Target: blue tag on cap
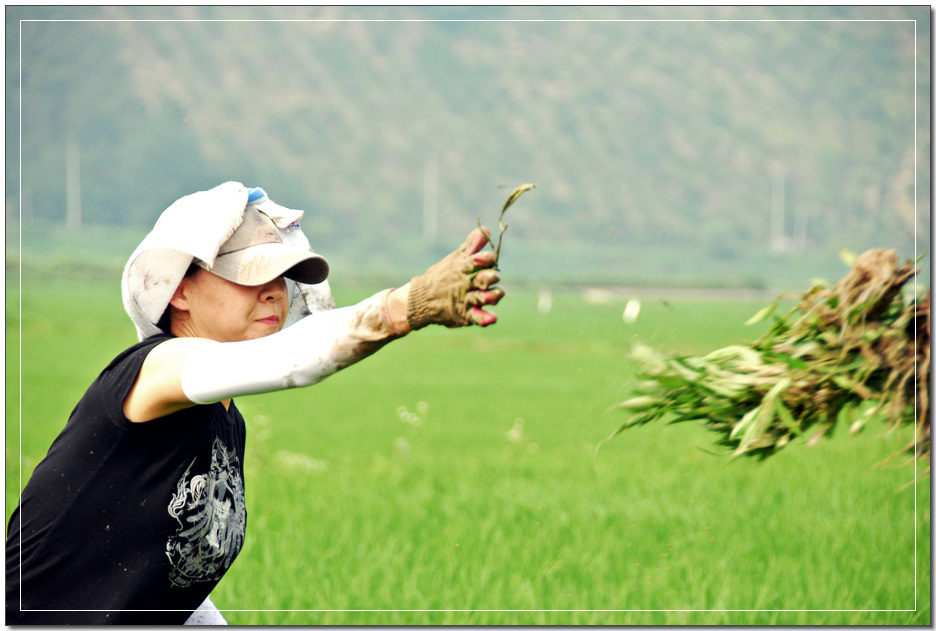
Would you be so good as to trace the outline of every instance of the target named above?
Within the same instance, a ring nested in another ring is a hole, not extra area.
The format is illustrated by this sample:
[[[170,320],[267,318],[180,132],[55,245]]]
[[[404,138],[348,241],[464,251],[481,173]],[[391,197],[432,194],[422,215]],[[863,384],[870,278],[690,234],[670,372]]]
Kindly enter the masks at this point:
[[[258,187],[253,187],[248,190],[248,204],[259,200],[267,196],[266,192],[262,188]]]

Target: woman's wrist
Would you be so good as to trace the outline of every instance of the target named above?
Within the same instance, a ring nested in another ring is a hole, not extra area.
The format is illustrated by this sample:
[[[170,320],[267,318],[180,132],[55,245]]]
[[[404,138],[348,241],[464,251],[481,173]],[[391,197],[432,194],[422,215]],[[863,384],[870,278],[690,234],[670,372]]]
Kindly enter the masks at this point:
[[[410,282],[399,288],[388,290],[384,298],[384,307],[383,311],[384,319],[393,333],[401,336],[410,332],[411,328],[407,321],[407,307],[409,295]]]

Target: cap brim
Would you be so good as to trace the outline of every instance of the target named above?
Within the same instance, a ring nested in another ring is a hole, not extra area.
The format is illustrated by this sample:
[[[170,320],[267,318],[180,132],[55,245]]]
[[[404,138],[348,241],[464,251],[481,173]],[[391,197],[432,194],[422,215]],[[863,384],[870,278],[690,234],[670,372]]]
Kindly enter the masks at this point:
[[[282,276],[304,284],[317,284],[322,282],[328,277],[329,267],[326,258],[307,250],[303,251],[278,243],[268,243],[254,246],[219,256],[215,260],[214,265],[209,268],[203,265],[209,271],[229,281],[246,286],[258,286]]]

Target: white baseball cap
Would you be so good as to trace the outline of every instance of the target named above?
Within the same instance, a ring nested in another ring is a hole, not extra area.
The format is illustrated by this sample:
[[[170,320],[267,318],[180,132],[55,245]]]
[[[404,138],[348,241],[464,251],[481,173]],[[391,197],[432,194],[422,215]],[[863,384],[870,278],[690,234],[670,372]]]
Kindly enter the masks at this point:
[[[272,219],[251,203],[245,209],[242,223],[227,241],[222,244],[212,265],[196,260],[197,265],[229,281],[246,286],[258,286],[282,276],[301,283],[313,285],[323,282],[328,277],[329,265],[325,258],[309,250],[303,250],[284,244],[279,230]]]

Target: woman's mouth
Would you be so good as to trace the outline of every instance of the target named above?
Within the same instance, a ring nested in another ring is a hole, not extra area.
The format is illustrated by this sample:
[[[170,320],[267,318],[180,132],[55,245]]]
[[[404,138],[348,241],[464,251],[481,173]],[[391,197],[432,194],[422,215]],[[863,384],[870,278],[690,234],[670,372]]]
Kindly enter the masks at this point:
[[[278,316],[272,315],[267,317],[256,320],[258,323],[269,326],[274,326],[272,327],[278,326],[280,320]]]

